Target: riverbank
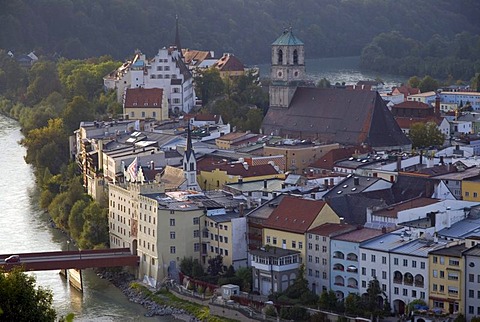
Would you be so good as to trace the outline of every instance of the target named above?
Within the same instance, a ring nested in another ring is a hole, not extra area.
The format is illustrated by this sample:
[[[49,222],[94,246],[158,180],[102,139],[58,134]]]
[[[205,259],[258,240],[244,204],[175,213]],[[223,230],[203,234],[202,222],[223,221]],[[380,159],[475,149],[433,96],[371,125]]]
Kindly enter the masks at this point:
[[[189,322],[201,322],[197,318],[182,308],[178,308],[173,306],[158,303],[151,294],[144,293],[140,288],[131,285],[137,281],[134,276],[124,271],[118,272],[113,272],[106,270],[102,270],[97,273],[101,278],[107,280],[120,290],[127,297],[129,301],[141,305],[147,309],[146,317],[161,316],[172,316],[178,319]]]

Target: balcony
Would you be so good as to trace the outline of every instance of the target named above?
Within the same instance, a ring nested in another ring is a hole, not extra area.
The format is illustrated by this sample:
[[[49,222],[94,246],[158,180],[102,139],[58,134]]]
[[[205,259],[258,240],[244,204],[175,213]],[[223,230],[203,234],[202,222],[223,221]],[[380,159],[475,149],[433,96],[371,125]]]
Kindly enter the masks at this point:
[[[346,287],[351,288],[358,289],[358,285],[352,284],[351,284]]]
[[[352,273],[357,273],[358,271],[358,269],[354,266],[348,266],[346,271]]]
[[[333,270],[340,271],[344,271],[344,266],[340,264],[336,264],[333,266]]]
[[[335,253],[334,251],[333,258],[338,259],[344,259],[345,257],[343,253],[338,251],[336,251]]]
[[[347,256],[347,260],[350,261],[356,261],[357,263],[358,259],[358,256],[356,254],[350,253]]]
[[[344,283],[342,282],[335,282],[334,285],[339,286],[344,286]]]
[[[393,282],[397,284],[402,284],[402,279],[401,278],[399,279],[395,279],[394,277]]]

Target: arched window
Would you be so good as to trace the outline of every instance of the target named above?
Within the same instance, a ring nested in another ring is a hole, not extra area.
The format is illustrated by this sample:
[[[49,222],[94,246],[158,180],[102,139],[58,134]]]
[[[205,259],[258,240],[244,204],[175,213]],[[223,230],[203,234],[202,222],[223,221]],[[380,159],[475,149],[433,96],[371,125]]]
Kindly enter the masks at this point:
[[[278,51],[278,65],[282,65],[283,63],[283,52],[280,48]]]
[[[293,53],[293,63],[294,65],[298,65],[298,53],[296,49],[295,49]]]

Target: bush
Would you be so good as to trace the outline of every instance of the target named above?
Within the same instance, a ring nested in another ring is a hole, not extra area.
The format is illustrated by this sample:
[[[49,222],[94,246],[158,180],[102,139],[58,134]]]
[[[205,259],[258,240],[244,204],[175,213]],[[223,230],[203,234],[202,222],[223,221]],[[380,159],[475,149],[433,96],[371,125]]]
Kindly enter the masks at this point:
[[[277,313],[275,307],[271,305],[270,305],[266,307],[265,312],[266,315],[272,317],[277,317]]]
[[[309,319],[309,314],[305,308],[303,307],[298,306],[295,306],[291,307],[282,307],[280,311],[280,317],[283,319],[298,321],[305,321]]]

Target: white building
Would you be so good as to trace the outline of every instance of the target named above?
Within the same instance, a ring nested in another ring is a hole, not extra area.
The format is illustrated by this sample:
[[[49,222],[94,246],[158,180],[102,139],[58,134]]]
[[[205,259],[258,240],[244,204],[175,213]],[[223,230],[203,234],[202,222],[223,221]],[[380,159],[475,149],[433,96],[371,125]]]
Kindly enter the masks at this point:
[[[195,106],[195,94],[193,86],[193,78],[188,68],[184,63],[179,52],[176,47],[164,47],[158,51],[157,55],[149,60],[138,50],[132,60],[125,63],[119,68],[110,74],[104,77],[104,85],[106,89],[115,89],[117,93],[117,98],[119,102],[123,101],[126,88],[162,88],[167,99],[169,111],[174,114],[187,113]]]

